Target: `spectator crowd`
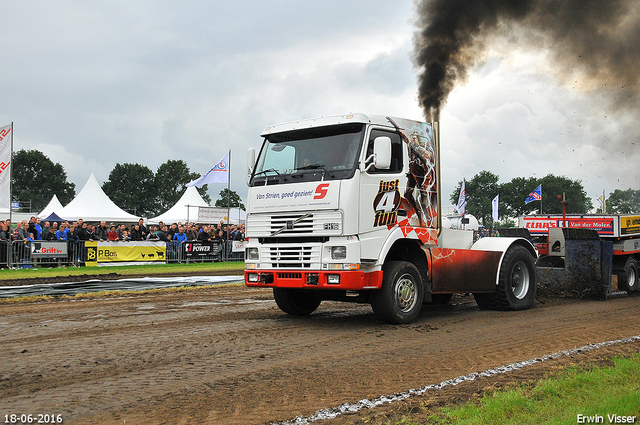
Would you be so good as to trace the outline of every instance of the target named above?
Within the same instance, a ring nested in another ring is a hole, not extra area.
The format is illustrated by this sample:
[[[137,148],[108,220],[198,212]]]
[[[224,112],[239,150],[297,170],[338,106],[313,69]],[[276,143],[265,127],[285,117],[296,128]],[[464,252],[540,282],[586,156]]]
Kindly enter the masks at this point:
[[[227,229],[227,224],[222,222],[214,225],[191,223],[173,223],[169,225],[161,222],[157,225],[144,225],[144,219],[140,218],[137,224],[128,227],[124,224],[109,223],[108,227],[105,221],[96,226],[81,219],[71,222],[65,220],[59,223],[46,221],[42,222],[40,218],[33,217],[28,221],[24,220],[14,228],[8,219],[0,223],[0,241],[23,241],[27,242],[40,240],[49,241],[66,241],[72,243],[82,241],[101,241],[116,242],[139,241],[161,241],[179,243],[189,241],[216,242],[225,242],[229,240],[245,240],[245,229],[244,224],[230,224]]]

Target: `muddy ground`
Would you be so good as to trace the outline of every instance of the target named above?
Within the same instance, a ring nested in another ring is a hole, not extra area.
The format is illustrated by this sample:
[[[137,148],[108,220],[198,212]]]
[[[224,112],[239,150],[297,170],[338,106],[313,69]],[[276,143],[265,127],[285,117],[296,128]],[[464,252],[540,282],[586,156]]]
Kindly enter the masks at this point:
[[[377,320],[369,306],[324,301],[317,312],[306,318],[288,317],[277,308],[269,290],[235,287],[194,288],[185,292],[87,300],[0,304],[0,414],[61,414],[67,424],[118,424],[127,423],[166,424],[262,424],[309,416],[322,409],[401,392],[464,375],[604,341],[640,335],[640,297],[623,297],[602,301],[578,300],[538,300],[532,309],[521,312],[480,311],[470,296],[458,296],[448,306],[425,306],[415,324],[390,325]],[[415,418],[424,418],[432,408],[477,398],[484,390],[534,379],[570,363],[607,363],[612,355],[640,352],[640,342],[636,340],[542,362],[524,369],[437,390],[407,400],[318,422],[323,424],[378,423],[399,419],[410,411]]]
[[[90,280],[106,280],[129,279],[152,277],[164,277],[185,276],[184,270],[173,273],[155,273],[151,276],[148,274],[122,274],[115,272],[98,274],[86,273],[78,275],[57,276],[49,277],[26,278],[12,279],[5,279],[0,282],[0,286],[20,286],[25,285],[48,284],[78,282],[84,282]],[[242,276],[244,271],[230,270],[205,270],[201,271],[190,271],[188,276],[222,276],[235,275]]]

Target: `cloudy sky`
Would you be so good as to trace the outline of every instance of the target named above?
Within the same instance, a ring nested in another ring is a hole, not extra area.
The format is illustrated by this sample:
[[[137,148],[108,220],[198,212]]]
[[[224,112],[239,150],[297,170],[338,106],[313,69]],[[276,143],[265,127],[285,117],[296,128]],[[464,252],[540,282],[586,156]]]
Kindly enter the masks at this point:
[[[116,163],[142,163],[153,170],[169,159],[184,159],[192,171],[205,173],[231,149],[232,188],[246,200],[245,168],[247,148],[260,146],[259,133],[269,124],[314,116],[358,112],[424,119],[417,101],[417,72],[412,61],[413,37],[417,27],[413,0],[352,2],[328,0],[314,3],[286,0],[264,2],[176,1],[125,1],[93,2],[57,1],[4,2],[0,34],[2,57],[0,68],[0,126],[14,122],[14,150],[37,149],[63,166],[79,191],[92,171],[102,185]],[[454,89],[441,113],[443,200],[447,201],[457,183],[485,169],[497,174],[504,183],[515,177],[543,176],[550,173],[581,180],[595,206],[602,191],[640,187],[640,141],[637,128],[637,111],[614,112],[606,84],[583,83],[569,70],[550,70],[544,46],[499,39],[488,48],[482,64],[472,69],[468,80]],[[213,200],[225,186],[215,183],[209,190]]]

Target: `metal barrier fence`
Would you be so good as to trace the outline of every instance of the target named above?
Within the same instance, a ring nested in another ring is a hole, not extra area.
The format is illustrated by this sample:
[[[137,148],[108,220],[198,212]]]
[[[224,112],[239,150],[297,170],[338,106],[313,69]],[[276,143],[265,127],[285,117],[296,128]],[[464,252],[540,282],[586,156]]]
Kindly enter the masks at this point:
[[[74,242],[52,241],[32,241],[21,240],[12,242],[6,241],[0,241],[0,268],[21,268],[71,266],[81,266],[91,260],[87,241]],[[244,241],[210,242],[191,241],[181,242],[166,242],[166,250],[164,254],[164,263],[178,263],[244,261]],[[110,247],[125,246],[130,242],[104,242],[103,247]],[[91,246],[95,246],[95,242],[91,242]]]

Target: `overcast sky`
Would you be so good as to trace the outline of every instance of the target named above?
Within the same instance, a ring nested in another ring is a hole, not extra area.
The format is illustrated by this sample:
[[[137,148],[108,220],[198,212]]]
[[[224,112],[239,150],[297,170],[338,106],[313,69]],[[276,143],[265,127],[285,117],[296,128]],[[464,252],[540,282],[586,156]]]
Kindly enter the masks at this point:
[[[4,2],[0,34],[2,58],[0,68],[0,126],[14,122],[14,150],[37,149],[63,166],[78,192],[93,172],[102,185],[116,163],[141,163],[154,171],[169,159],[184,159],[192,172],[205,173],[231,149],[231,187],[246,201],[245,169],[247,148],[261,145],[260,132],[269,124],[322,115],[361,112],[423,120],[417,100],[417,72],[411,60],[415,8],[412,0],[390,2],[381,0],[305,2],[284,0],[266,2],[176,1],[125,1],[93,2],[61,1]],[[472,70],[468,81],[454,89],[441,113],[443,199],[445,206],[457,182],[486,169],[498,175],[503,183],[515,177],[541,177],[550,173],[581,180],[595,207],[601,192],[640,187],[637,111],[612,113],[606,85],[585,84],[548,70],[544,47],[526,47],[513,41],[499,40],[489,50],[484,64]],[[209,188],[213,200],[226,185],[215,184]]]

